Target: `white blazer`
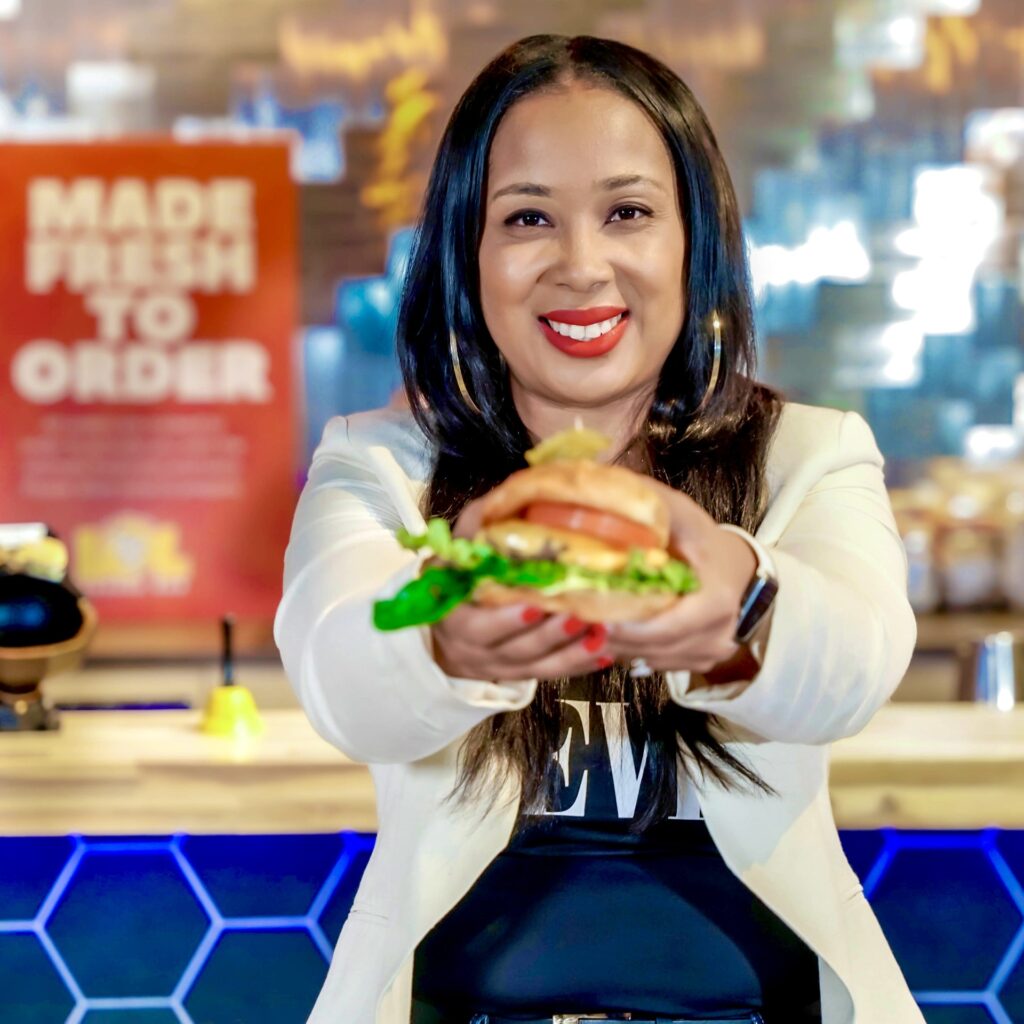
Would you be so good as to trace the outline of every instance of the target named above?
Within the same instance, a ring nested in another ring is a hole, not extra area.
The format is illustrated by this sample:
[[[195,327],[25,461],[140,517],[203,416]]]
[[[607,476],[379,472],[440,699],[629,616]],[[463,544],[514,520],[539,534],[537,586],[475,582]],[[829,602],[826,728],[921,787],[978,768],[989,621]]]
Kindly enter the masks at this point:
[[[828,743],[859,731],[892,693],[909,665],[917,627],[906,597],[906,561],[882,478],[883,460],[867,423],[857,414],[787,402],[770,448],[767,469],[771,503],[756,538],[773,554],[781,584],[764,662],[754,681],[697,689],[686,671],[667,676],[673,700],[728,720],[731,750],[751,764],[778,796],[728,791],[709,781],[697,786],[706,825],[729,868],[818,954],[823,1024],[924,1024],[922,1016],[840,846],[828,795]],[[350,757],[369,764],[376,784],[379,836],[310,1019],[313,1024],[409,1024],[413,951],[428,931],[454,906],[508,841],[517,815],[517,792],[499,793],[487,813],[456,808],[444,801],[454,784],[458,743],[469,729],[496,712],[523,708],[534,696],[537,680],[498,683],[448,677],[431,659],[426,628],[380,633],[370,626],[371,604],[417,574],[423,555],[403,550],[393,537],[397,527],[424,528],[419,502],[432,466],[427,442],[407,412],[380,410],[329,421],[298,504],[285,560],[284,594],[275,619],[275,637],[287,673],[316,731]]]

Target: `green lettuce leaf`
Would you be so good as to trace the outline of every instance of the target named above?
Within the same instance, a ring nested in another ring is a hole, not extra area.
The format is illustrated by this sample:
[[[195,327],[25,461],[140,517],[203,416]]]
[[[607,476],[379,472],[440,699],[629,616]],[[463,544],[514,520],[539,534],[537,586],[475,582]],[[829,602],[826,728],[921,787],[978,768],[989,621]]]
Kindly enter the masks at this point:
[[[616,573],[599,572],[550,560],[524,560],[507,558],[486,543],[452,537],[449,525],[443,518],[430,519],[425,534],[414,535],[403,528],[397,532],[398,543],[410,550],[429,550],[441,564],[429,565],[421,575],[404,586],[393,598],[376,602],[372,611],[375,628],[385,631],[438,622],[463,601],[471,599],[475,586],[487,578],[508,587],[527,586],[547,594],[557,594],[577,590],[689,593],[700,587],[692,568],[681,562],[672,560],[656,569],[648,565],[639,549],[632,551],[626,569]]]

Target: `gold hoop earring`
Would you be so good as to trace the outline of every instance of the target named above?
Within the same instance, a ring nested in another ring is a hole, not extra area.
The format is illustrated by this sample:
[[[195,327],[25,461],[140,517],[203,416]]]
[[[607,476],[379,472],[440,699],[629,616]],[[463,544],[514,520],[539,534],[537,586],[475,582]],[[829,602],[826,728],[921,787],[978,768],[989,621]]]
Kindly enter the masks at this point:
[[[449,349],[456,382],[461,395],[468,408],[476,415],[481,415],[481,411],[470,394],[466,385],[458,352],[458,343],[454,330],[450,329],[449,334]]]
[[[705,392],[697,408],[698,413],[708,401],[714,390],[719,376],[721,359],[721,322],[719,314],[716,309],[712,314],[713,348],[713,361],[710,379]]]

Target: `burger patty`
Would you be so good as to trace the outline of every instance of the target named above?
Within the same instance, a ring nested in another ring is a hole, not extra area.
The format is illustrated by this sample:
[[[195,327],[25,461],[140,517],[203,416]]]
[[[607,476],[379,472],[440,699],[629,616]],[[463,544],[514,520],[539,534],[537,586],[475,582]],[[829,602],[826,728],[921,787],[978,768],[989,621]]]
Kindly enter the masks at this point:
[[[617,572],[625,569],[629,561],[630,549],[612,545],[590,535],[540,523],[522,518],[514,518],[484,525],[477,538],[489,543],[502,553],[511,557],[523,559],[546,559],[575,565],[600,572]],[[661,568],[670,558],[665,550],[644,545],[634,545],[644,551],[645,561],[653,568]]]

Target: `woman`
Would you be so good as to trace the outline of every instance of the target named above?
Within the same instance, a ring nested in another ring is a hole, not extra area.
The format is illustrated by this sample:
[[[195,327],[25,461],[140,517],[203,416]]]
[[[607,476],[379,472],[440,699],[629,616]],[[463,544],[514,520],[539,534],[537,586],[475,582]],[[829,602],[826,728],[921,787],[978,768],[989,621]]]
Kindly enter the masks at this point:
[[[400,314],[400,352],[412,413],[392,410],[335,419],[327,427],[296,514],[275,633],[287,672],[317,730],[352,758],[370,763],[378,790],[379,836],[311,1021],[381,1024],[629,1019],[907,1024],[923,1021],[839,844],[827,794],[827,743],[860,730],[902,678],[916,635],[905,593],[905,566],[870,429],[858,415],[788,403],[756,382],[749,287],[735,196],[709,125],[688,88],[662,64],[623,44],[586,37],[533,36],[506,49],[474,80],[452,115],[437,156]],[[525,450],[580,417],[612,438],[611,459],[650,476],[670,504],[674,550],[693,564],[703,587],[645,623],[594,626],[527,607],[462,607],[434,627],[382,633],[369,628],[371,605],[418,574],[424,559],[398,546],[396,529],[422,530],[425,516],[443,516],[469,536],[479,521],[477,499],[523,464]],[[740,606],[763,579],[779,586],[775,603],[755,624]]]

